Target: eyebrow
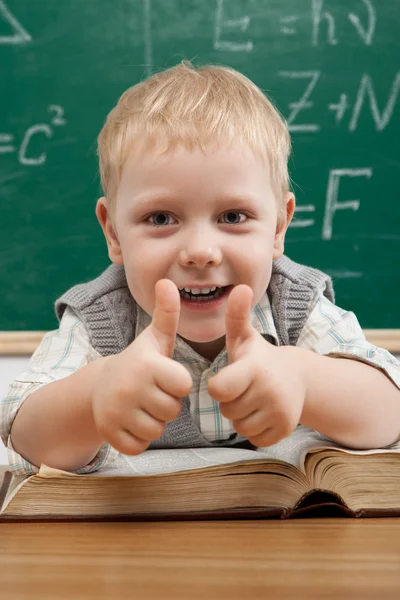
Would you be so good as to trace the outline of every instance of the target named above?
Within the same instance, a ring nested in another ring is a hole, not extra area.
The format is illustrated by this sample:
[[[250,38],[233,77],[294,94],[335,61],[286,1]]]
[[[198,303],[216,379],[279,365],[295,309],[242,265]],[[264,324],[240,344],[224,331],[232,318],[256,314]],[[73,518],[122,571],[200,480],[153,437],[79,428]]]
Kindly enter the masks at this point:
[[[156,195],[152,196],[150,195],[133,199],[135,211],[147,208],[151,209],[153,205],[170,204],[179,204],[182,202],[178,197],[170,195]],[[237,207],[245,205],[253,205],[256,200],[254,197],[242,194],[237,195],[233,194],[224,194],[216,198],[215,205],[229,205],[232,207]]]
[[[147,208],[145,207],[152,208],[150,207],[155,204],[172,203],[177,203],[177,198],[170,195],[156,195],[152,196],[150,195],[132,199],[134,208],[137,209]]]

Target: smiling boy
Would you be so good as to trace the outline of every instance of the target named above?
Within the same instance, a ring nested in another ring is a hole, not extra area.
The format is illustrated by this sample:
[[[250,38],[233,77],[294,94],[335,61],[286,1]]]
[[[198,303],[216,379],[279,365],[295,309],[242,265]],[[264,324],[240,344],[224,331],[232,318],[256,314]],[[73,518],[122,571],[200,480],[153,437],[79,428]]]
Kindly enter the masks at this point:
[[[133,456],[149,448],[225,445],[269,446],[290,435],[299,423],[311,427],[340,444],[355,448],[383,447],[396,441],[400,434],[400,364],[391,354],[368,343],[354,315],[335,306],[330,278],[318,270],[299,265],[284,256],[284,238],[296,207],[287,172],[290,142],[286,124],[263,93],[243,75],[224,67],[195,68],[184,62],[127,90],[111,113],[99,137],[100,172],[105,196],[98,200],[96,213],[106,239],[112,265],[94,281],[73,287],[56,302],[59,330],[47,334],[31,360],[29,371],[15,380],[2,404],[1,437],[8,448],[11,467],[19,474],[36,472],[41,463],[71,471],[89,472],[111,462],[119,452]]]

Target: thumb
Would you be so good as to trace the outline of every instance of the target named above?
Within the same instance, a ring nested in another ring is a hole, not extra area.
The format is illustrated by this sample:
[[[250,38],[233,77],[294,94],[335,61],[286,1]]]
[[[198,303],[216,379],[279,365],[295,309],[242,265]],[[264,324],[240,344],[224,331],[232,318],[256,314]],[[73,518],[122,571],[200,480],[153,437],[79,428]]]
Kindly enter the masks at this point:
[[[167,357],[171,358],[173,354],[180,313],[180,297],[179,292],[175,284],[171,280],[163,279],[157,282],[155,286],[155,306],[150,327],[159,345],[161,353]]]
[[[226,316],[226,346],[230,363],[233,362],[239,358],[238,353],[242,344],[254,335],[254,329],[251,323],[251,309],[253,297],[253,291],[249,286],[242,284],[234,287],[228,298]]]

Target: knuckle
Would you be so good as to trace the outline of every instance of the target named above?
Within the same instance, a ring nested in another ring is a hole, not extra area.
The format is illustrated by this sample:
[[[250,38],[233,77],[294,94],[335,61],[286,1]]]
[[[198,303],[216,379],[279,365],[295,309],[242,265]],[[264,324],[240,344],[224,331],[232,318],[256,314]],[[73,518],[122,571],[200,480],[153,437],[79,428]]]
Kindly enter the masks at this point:
[[[181,374],[179,378],[177,378],[179,382],[180,388],[180,392],[182,396],[186,396],[190,391],[193,385],[193,383],[192,378],[190,374],[183,365],[179,365],[181,368]]]
[[[212,396],[213,396],[217,395],[218,391],[218,389],[212,377],[208,382],[207,386],[209,394]]]
[[[256,436],[249,437],[249,441],[254,445],[258,447],[265,447],[273,445],[281,439],[273,430],[269,429]]]
[[[118,403],[120,401],[124,401],[132,396],[134,390],[132,389],[132,385],[129,381],[120,380],[116,386],[115,385],[115,390],[113,395],[113,399],[111,400],[110,405]],[[112,412],[111,408],[108,409]]]
[[[153,440],[158,439],[162,434],[165,428],[165,421],[160,420],[150,417],[144,421],[139,419],[132,425],[132,433],[140,439],[145,440],[149,442]]]
[[[249,437],[249,441],[254,445],[260,447],[266,447],[271,446],[276,444],[280,441],[286,436],[279,427],[270,427],[259,434]]]
[[[145,451],[148,446],[150,442],[146,440],[142,440],[135,437],[131,436],[130,440],[125,440],[127,439],[122,440],[118,443],[118,447],[115,446],[117,450],[123,454],[130,455],[138,455]]]
[[[222,415],[227,418],[231,420],[234,416],[234,412],[231,405],[228,403],[224,404],[220,404],[219,406],[219,409]]]
[[[255,436],[249,436],[249,440],[254,446],[259,447],[266,447],[274,444],[275,443],[268,435],[262,434],[261,435]]]
[[[123,454],[130,455],[137,455],[143,452],[149,445],[149,441],[141,439],[132,434],[127,431],[123,430],[118,430],[114,429],[108,433],[107,442],[119,452]]]
[[[151,440],[153,440],[157,439],[161,436],[164,431],[165,427],[165,422],[163,421],[157,421],[159,422],[154,421],[154,424],[149,434],[151,434]]]
[[[293,415],[282,411],[277,414],[275,420],[277,424],[276,430],[279,431],[280,438],[288,437],[292,433],[294,428],[298,425]]]
[[[193,380],[188,370],[182,364],[171,358],[163,356],[154,359],[149,367],[156,376],[155,378],[162,390],[171,396],[180,398],[188,395],[193,385]]]
[[[241,398],[238,398],[219,404],[220,411],[227,419],[239,421],[244,419],[252,413],[252,406],[247,403],[245,399]]]
[[[170,421],[176,419],[179,415],[181,411],[182,405],[180,400],[173,400],[173,401],[169,403],[166,407],[166,420]]]
[[[288,422],[284,424],[283,424],[279,431],[280,435],[280,438],[284,438],[289,437],[293,430],[293,428],[289,422]]]
[[[219,382],[215,382],[214,379],[210,379],[208,383],[208,391],[211,397],[215,398],[222,402],[226,400],[228,396],[227,392],[217,383]]]
[[[236,432],[240,434],[240,435],[247,436],[251,435],[252,431],[252,427],[245,421],[240,420],[238,421],[233,421],[234,429],[235,427]]]

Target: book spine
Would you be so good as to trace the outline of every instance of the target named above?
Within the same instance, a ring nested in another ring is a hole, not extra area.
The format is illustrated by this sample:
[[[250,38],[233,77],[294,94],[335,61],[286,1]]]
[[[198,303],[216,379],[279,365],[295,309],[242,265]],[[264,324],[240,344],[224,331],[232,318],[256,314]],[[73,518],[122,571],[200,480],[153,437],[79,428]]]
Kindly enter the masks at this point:
[[[12,479],[12,472],[8,470],[6,472],[5,470],[3,477],[1,481],[0,490],[0,515],[2,510],[5,498],[7,494],[8,489]]]

